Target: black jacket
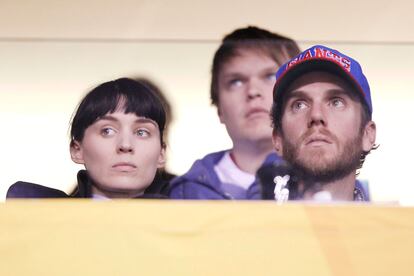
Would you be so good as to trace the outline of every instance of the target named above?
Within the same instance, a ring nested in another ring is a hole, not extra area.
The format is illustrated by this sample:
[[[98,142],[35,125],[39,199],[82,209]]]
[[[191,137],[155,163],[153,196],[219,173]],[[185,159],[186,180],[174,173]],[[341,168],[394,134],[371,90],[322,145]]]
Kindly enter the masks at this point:
[[[19,181],[10,186],[7,192],[6,199],[15,198],[92,198],[92,183],[86,170],[80,170],[77,175],[78,184],[72,193],[68,194],[60,190],[32,183]],[[157,174],[152,184],[145,190],[144,194],[136,198],[148,198],[163,199],[168,198],[168,183],[162,174],[157,173]]]

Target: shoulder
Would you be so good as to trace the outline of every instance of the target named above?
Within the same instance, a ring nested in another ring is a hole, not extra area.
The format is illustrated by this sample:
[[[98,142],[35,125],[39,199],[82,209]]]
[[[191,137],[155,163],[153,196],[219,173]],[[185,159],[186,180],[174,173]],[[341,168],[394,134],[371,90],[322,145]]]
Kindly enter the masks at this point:
[[[6,199],[15,198],[65,198],[70,197],[62,191],[52,188],[33,183],[19,181],[10,186],[7,192]]]
[[[221,151],[208,154],[202,158],[195,161],[192,165],[190,169],[184,174],[180,176],[173,179],[170,184],[173,184],[179,182],[183,180],[195,180],[193,181],[201,180],[209,175],[215,174],[214,170],[214,166],[219,162],[227,151]]]
[[[214,170],[214,166],[218,163],[227,151],[221,151],[208,154],[201,159],[196,160],[187,173],[173,179],[170,184],[170,197],[175,198],[201,198],[210,197],[206,195],[212,193],[210,194],[216,195],[220,189],[220,181]],[[221,199],[222,195],[219,196]],[[199,195],[201,193],[204,195]]]
[[[371,202],[370,196],[369,187],[368,181],[364,180],[359,180],[358,178],[355,182],[354,197],[355,200]]]
[[[284,160],[277,154],[278,153],[273,152],[268,155],[267,156],[265,160],[262,165],[262,166],[264,165],[268,165],[278,163]]]
[[[169,192],[169,183],[175,176],[176,175],[172,174],[165,170],[161,170],[156,172],[156,174],[153,181],[150,185],[150,186],[146,188],[144,194],[146,199],[147,198],[168,198]]]
[[[192,166],[190,170],[196,167],[203,166],[201,167],[213,168],[223,157],[228,151],[229,150],[224,150],[222,151],[221,151],[210,153],[206,155],[202,158],[195,161]]]

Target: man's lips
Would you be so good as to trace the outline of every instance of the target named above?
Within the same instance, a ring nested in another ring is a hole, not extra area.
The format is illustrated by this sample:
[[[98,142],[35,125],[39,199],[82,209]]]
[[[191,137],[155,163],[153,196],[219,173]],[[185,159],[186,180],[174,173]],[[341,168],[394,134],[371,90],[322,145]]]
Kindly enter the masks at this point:
[[[305,139],[304,144],[307,145],[318,146],[327,144],[331,144],[333,143],[331,139],[328,137],[324,135],[311,135],[311,136]]]
[[[269,115],[269,110],[268,110],[264,108],[254,108],[250,109],[246,114],[246,117],[249,117],[257,115],[261,115],[266,114],[264,115]]]
[[[120,162],[115,164],[111,167],[118,171],[124,172],[128,172],[133,171],[137,168],[134,164],[127,162]]]

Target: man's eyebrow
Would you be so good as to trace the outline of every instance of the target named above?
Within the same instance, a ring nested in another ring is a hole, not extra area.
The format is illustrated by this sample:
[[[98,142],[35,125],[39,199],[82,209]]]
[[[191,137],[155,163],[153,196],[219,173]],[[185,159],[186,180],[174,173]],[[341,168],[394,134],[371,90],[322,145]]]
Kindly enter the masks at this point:
[[[293,90],[295,91],[291,91],[287,93],[285,97],[285,101],[287,101],[293,98],[309,98],[309,97],[304,91],[298,90]]]
[[[276,72],[278,68],[277,66],[269,66],[262,68],[258,71],[259,73],[268,72],[272,72],[276,73]],[[223,73],[223,75],[243,75],[247,73],[241,72],[240,72],[238,68],[233,68],[235,69],[230,70],[229,69],[227,73]]]
[[[343,89],[338,89],[335,88],[327,90],[328,94],[329,97],[336,96],[345,95],[350,97],[351,98],[355,97],[354,96],[354,93],[352,93],[348,92]],[[295,90],[287,93],[285,99],[288,100],[292,98],[309,98],[309,97],[304,91],[300,90]]]
[[[333,94],[348,94],[344,89],[334,88],[333,89],[329,89],[328,92],[328,93]]]
[[[263,72],[275,72],[276,74],[277,69],[278,71],[279,65],[275,65],[277,66],[272,66],[266,67],[261,70]]]
[[[244,74],[239,72],[230,72],[226,73],[223,73],[223,78],[229,78],[240,77],[244,76]]]
[[[331,97],[332,96],[339,96],[344,95],[350,97],[352,99],[358,98],[356,93],[352,91],[348,91],[343,89],[331,89],[329,90],[328,91]]]

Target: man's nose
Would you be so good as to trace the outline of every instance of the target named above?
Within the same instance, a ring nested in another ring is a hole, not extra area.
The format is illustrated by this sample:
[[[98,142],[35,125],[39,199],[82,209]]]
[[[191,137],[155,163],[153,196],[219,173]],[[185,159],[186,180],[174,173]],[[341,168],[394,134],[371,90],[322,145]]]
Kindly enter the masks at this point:
[[[308,127],[317,126],[326,126],[327,121],[326,120],[325,111],[322,105],[320,104],[313,104],[310,109],[309,112],[309,116]]]
[[[247,88],[247,95],[249,100],[263,96],[263,88],[260,84],[258,80],[251,79],[248,83]]]

